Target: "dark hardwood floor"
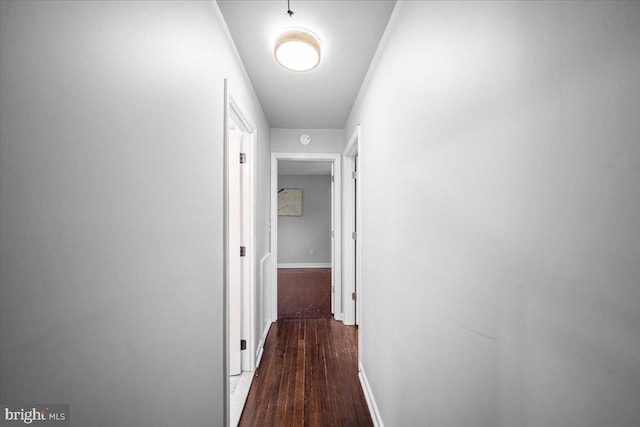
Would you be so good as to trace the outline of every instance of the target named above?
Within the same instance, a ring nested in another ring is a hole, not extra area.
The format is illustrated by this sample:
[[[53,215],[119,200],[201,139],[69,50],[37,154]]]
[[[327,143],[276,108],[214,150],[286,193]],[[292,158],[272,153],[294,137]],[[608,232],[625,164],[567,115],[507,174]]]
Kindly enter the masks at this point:
[[[331,268],[278,268],[278,319],[291,318],[331,318]]]
[[[357,327],[344,325],[337,320],[326,319],[281,319],[272,325],[265,344],[263,358],[254,378],[239,425],[267,427],[294,426],[373,426],[358,378],[357,351]]]

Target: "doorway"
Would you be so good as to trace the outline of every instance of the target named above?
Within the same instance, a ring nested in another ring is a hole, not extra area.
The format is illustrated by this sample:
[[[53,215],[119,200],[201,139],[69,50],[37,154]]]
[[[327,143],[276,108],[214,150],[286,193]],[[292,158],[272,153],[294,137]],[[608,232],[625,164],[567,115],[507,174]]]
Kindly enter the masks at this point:
[[[280,160],[278,166],[278,252],[277,256],[278,270],[278,319],[330,318],[333,313],[331,302],[333,207],[332,161],[310,161]]]
[[[343,293],[344,305],[344,323],[351,325],[361,325],[361,299],[362,295],[361,266],[362,252],[361,201],[361,181],[362,175],[360,157],[361,138],[360,133],[360,125],[358,125],[348,142],[343,154],[343,162],[345,181],[343,189],[343,225],[345,230],[343,243],[344,257]]]
[[[332,153],[327,154],[315,153],[272,153],[271,176],[271,251],[277,260],[280,252],[278,244],[279,229],[278,224],[278,196],[281,189],[278,182],[279,171],[282,163],[286,167],[295,164],[299,165],[301,170],[308,170],[312,165],[322,163],[326,166],[330,166],[331,176],[331,215],[330,244],[331,260],[327,267],[331,268],[331,312],[337,320],[342,320],[341,301],[342,297],[341,274],[341,200],[340,196],[341,180],[341,155]],[[278,286],[272,286],[271,305],[271,319],[278,319]],[[278,262],[272,262],[271,283],[278,284]],[[287,266],[280,263],[281,268]]]
[[[224,358],[225,396],[224,417],[232,426],[236,424],[247,396],[251,380],[250,372],[255,369],[256,359],[252,356],[255,351],[254,327],[255,309],[255,255],[256,251],[255,214],[255,178],[256,128],[248,115],[245,114],[230,93],[228,80],[225,80],[224,163],[224,275]]]

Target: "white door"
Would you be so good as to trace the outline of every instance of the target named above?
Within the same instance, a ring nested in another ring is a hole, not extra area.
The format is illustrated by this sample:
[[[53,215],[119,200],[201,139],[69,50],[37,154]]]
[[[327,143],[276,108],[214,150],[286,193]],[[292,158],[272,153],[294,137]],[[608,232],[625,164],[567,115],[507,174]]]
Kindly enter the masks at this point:
[[[335,177],[335,166],[333,162],[331,164],[331,313],[335,315],[336,310],[335,303],[335,270],[336,272],[335,263],[335,204]]]
[[[251,326],[253,319],[250,314],[251,310],[254,305],[251,299],[251,260],[253,259],[250,252],[252,248],[250,246],[253,241],[250,234],[251,226],[251,203],[250,199],[251,195],[251,181],[249,163],[248,157],[252,157],[254,152],[250,148],[250,137],[248,133],[243,132],[240,137],[241,141],[240,148],[240,152],[243,158],[239,168],[240,184],[240,204],[241,216],[240,237],[241,241],[240,245],[245,248],[245,252],[246,256],[241,257],[241,300],[240,304],[241,310],[241,340],[244,344],[244,349],[241,353],[241,370],[246,371],[252,370],[251,353],[247,348],[247,344],[251,335]],[[240,153],[236,159],[240,163]]]
[[[356,232],[356,238],[354,244],[354,264],[353,262],[354,267],[353,272],[354,294],[353,301],[354,307],[353,311],[354,315],[354,323],[358,325],[358,306],[357,302],[359,290],[358,287],[358,253],[359,247],[357,238],[358,222],[357,220],[358,216],[358,192],[357,194],[358,185],[357,181],[358,177],[358,154],[356,153],[354,157],[353,165],[354,165],[353,177],[354,193],[354,216],[353,220],[354,226],[354,232]]]
[[[230,375],[237,375],[241,373],[241,349],[242,317],[242,293],[243,271],[243,257],[241,256],[242,236],[242,187],[240,157],[242,138],[242,133],[239,129],[230,127],[229,132],[229,216],[228,220],[229,228],[229,349],[229,365]]]

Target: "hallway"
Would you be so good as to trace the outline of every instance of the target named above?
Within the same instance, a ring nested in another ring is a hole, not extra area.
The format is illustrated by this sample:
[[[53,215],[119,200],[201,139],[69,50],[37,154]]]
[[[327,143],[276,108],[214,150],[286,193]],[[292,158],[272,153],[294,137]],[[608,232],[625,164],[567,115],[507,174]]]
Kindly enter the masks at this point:
[[[256,372],[239,426],[287,426],[294,425],[317,426],[373,426],[364,397],[358,381],[357,328],[345,325],[333,319],[283,319],[273,324],[265,344],[264,356]]]
[[[67,404],[74,427],[228,427],[241,416],[230,400],[230,350],[254,384],[241,425],[351,425],[456,427],[535,426],[640,426],[640,119],[640,1],[615,1],[237,0],[50,0],[0,0],[0,416],[40,405]],[[278,320],[278,268],[327,268],[331,254],[332,317]],[[323,246],[299,237],[298,229],[321,200],[304,186],[277,176],[306,176],[313,161],[332,162],[334,216],[322,232]],[[248,176],[248,237],[230,242],[230,165],[238,161]],[[306,29],[318,62],[308,72],[292,71],[275,54],[293,28]],[[287,220],[296,248],[286,260],[283,250],[295,247],[278,240],[277,192],[282,188],[303,190],[299,210]],[[244,254],[242,325],[230,334],[230,270]],[[305,169],[281,174],[284,161],[304,163]],[[232,124],[252,131],[241,138],[228,138]],[[350,166],[354,146],[358,154],[356,184]],[[231,158],[232,149],[251,149]]]

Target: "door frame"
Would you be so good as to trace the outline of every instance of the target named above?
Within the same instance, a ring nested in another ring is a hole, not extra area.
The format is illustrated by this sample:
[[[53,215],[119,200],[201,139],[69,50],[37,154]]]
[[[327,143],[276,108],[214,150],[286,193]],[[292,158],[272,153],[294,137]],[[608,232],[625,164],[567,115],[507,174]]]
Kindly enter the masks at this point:
[[[356,182],[356,189],[351,183],[351,173],[354,169],[356,154],[361,161],[361,128],[358,123],[343,152],[343,173],[345,177],[343,189],[343,223],[345,232],[343,236],[343,285],[343,295],[344,301],[352,301],[351,294],[357,290],[357,296],[355,304],[345,304],[344,317],[344,323],[350,325],[361,325],[362,272],[362,243],[361,198],[362,162],[358,161],[358,178]],[[351,231],[356,231],[357,239],[352,239]],[[354,219],[357,224],[354,228]]]
[[[257,243],[256,228],[256,177],[257,129],[251,118],[237,102],[231,92],[229,80],[224,78],[223,152],[223,276],[224,280],[223,289],[223,377],[224,381],[223,390],[223,419],[224,425],[229,425],[230,421],[229,358],[229,262],[230,257],[229,236],[229,138],[228,126],[231,118],[243,131],[243,147],[248,156],[245,165],[248,169],[248,226],[245,241],[247,247],[245,262],[248,266],[249,275],[243,280],[242,289],[242,327],[241,338],[246,339],[247,347],[242,354],[241,371],[254,371],[256,366],[255,351],[255,335],[256,297],[255,293],[256,283],[256,247]]]
[[[333,218],[332,265],[331,304],[334,311],[334,317],[338,320],[342,320],[342,314],[337,308],[341,307],[342,287],[341,274],[342,269],[341,254],[341,181],[341,153],[296,153],[274,152],[271,155],[271,205],[270,236],[272,260],[271,264],[272,268],[271,275],[272,290],[271,299],[271,317],[274,321],[278,319],[278,294],[277,290],[278,260],[278,216],[277,212],[278,174],[278,160],[307,161],[327,161],[333,164],[333,187],[332,214]]]

